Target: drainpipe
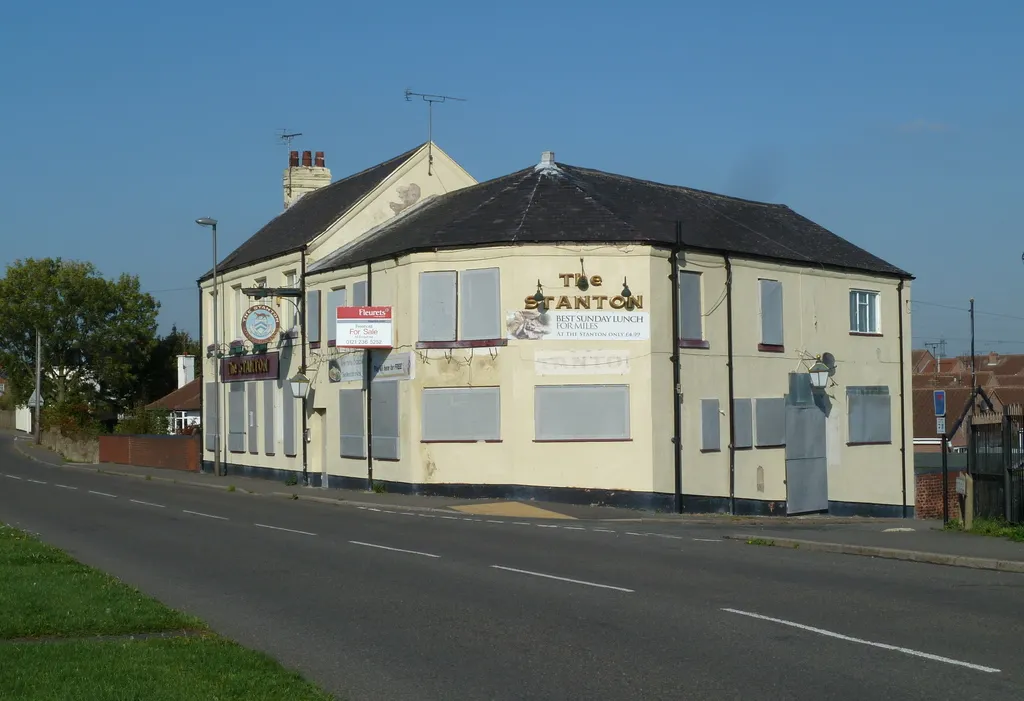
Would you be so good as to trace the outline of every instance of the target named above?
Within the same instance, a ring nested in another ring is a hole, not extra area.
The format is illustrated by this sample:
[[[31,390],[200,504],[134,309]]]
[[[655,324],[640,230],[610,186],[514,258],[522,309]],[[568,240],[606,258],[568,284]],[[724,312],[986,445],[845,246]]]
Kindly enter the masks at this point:
[[[729,486],[730,514],[735,515],[735,421],[733,408],[734,404],[734,357],[733,334],[732,293],[732,268],[730,256],[725,255],[726,285],[727,335],[728,400],[729,432]]]
[[[899,383],[900,411],[901,447],[902,517],[906,519],[908,515],[907,494],[907,465],[906,442],[906,418],[904,392],[905,378],[904,337],[904,320],[903,297],[904,281],[900,280],[897,287],[899,308],[898,323],[899,365]],[[945,460],[945,447],[943,443],[943,460]]]
[[[364,349],[364,372],[366,391],[366,420],[367,442],[366,450],[367,456],[367,490],[372,492],[374,487],[373,472],[373,458],[372,439],[373,435],[372,420],[372,349]],[[368,260],[367,265],[366,296],[365,305],[372,306],[372,262]]]
[[[305,307],[306,285],[306,251],[304,247],[300,252],[300,265],[301,269],[300,284],[300,295],[296,306],[299,317],[300,357],[300,370],[306,374],[306,312]],[[308,462],[308,435],[307,397],[302,399],[302,431],[301,435],[302,445],[302,472],[303,486],[309,487]]]
[[[200,381],[199,404],[199,418],[201,429],[199,437],[199,471],[204,473],[205,449],[205,433],[209,428],[205,422],[206,417],[204,409],[205,405],[204,399],[206,383],[204,370],[206,355],[206,346],[203,335],[204,325],[204,319],[203,308],[204,296],[201,281],[196,281],[199,293],[199,330],[200,352],[197,362],[200,374],[204,378]]]
[[[681,240],[682,223],[677,221],[675,225],[675,243],[670,256],[670,273],[672,296],[671,302],[672,324],[672,347],[670,359],[673,365],[673,421],[674,481],[673,504],[675,513],[682,513],[682,466],[681,443],[681,388],[680,343],[679,266],[678,257]]]

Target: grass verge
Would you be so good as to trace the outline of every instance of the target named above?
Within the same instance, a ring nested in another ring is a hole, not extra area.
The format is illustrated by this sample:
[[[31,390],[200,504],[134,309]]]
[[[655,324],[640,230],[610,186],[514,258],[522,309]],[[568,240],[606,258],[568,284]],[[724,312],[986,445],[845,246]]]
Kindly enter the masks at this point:
[[[0,524],[0,699],[31,701],[187,701],[198,699],[213,701],[328,701],[331,697],[268,657],[215,635],[199,620],[174,611],[112,577],[78,563],[62,551],[43,544],[23,532]],[[93,636],[168,632],[195,631],[194,636],[157,639],[89,640]],[[24,642],[13,639],[44,636],[48,639]]]

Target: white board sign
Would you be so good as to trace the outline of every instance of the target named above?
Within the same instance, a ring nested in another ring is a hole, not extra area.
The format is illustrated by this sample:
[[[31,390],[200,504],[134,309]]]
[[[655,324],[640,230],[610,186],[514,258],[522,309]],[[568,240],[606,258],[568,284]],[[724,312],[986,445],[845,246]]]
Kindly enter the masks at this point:
[[[522,309],[506,313],[507,337],[511,340],[555,340],[646,341],[650,338],[649,312],[619,310],[597,311],[593,310],[565,311],[550,311],[542,315],[539,311]]]
[[[373,375],[374,381],[397,381],[413,379],[415,375],[416,354],[412,352],[404,352],[378,351],[372,353]],[[342,382],[363,381],[365,374],[365,359],[363,350],[348,353],[330,361],[329,376],[329,382]]]
[[[936,418],[936,431],[937,435],[941,436],[946,433],[946,416],[940,416]]]
[[[393,344],[393,324],[391,307],[371,306],[337,307],[336,328],[336,348],[391,348]]]
[[[630,352],[625,350],[539,350],[534,353],[535,374],[542,375],[625,375],[630,371]]]

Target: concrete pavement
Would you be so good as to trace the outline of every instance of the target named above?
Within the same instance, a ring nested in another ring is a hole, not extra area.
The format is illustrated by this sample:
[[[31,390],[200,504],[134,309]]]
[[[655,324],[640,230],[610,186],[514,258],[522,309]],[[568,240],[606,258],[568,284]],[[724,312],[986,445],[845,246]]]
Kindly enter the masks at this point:
[[[272,654],[348,699],[700,699],[1022,698],[1024,685],[1016,654],[1024,633],[1019,604],[1024,576],[727,544],[716,526],[705,524],[645,524],[556,519],[525,519],[368,506],[345,508],[107,475],[29,462],[0,442],[0,519],[25,527],[169,603],[206,619],[220,632]]]

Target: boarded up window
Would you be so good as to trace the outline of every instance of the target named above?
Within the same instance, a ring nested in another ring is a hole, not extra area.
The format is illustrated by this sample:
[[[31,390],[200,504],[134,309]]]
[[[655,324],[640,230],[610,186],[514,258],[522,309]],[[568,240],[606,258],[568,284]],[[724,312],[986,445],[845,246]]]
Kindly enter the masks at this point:
[[[456,341],[457,273],[453,271],[442,271],[440,272],[421,272],[419,278],[419,340],[428,342],[433,341]]]
[[[421,439],[425,441],[500,441],[500,392],[498,387],[473,387],[469,388],[427,388],[422,391]]]
[[[774,280],[767,280],[761,279],[760,284],[761,312],[761,342],[766,345],[779,346],[784,346],[783,319],[783,294],[781,282]]]
[[[321,339],[321,292],[318,290],[312,290],[307,292],[306,299],[306,331],[309,343],[319,343]]]
[[[352,287],[353,293],[352,306],[368,306],[367,291],[367,282],[365,281],[355,282]]]
[[[868,444],[891,443],[891,399],[888,387],[882,386],[847,387],[849,433],[848,442],[852,444]]]
[[[290,388],[286,383],[280,395],[282,406],[282,441],[284,454],[289,457],[297,456],[296,441],[296,400],[290,391]]]
[[[785,398],[757,398],[755,404],[756,430],[756,447],[775,447],[784,446],[786,442],[785,425]]]
[[[499,268],[465,270],[461,273],[460,290],[460,310],[462,327],[461,340],[488,340],[502,338],[502,314],[500,298],[500,277]]]
[[[247,389],[247,429],[248,449],[250,454],[258,454],[258,393],[257,388],[259,383],[255,382],[246,383]]]
[[[365,432],[364,391],[360,389],[344,389],[339,391],[340,443],[340,451],[341,457],[354,458],[365,458]]]
[[[217,439],[220,428],[220,418],[218,413],[219,403],[217,395],[218,383],[210,382],[206,384],[206,392],[204,397],[205,415],[204,427],[205,439],[205,446],[207,451],[214,451],[218,449],[218,444]]]
[[[275,398],[277,390],[277,383],[272,380],[262,382],[263,406],[264,444],[264,451],[266,455],[274,455],[276,450],[275,418],[276,414]]]
[[[701,273],[685,272],[679,271],[679,309],[680,317],[679,321],[681,340],[703,340],[702,306],[701,287]]]
[[[247,410],[245,402],[245,384],[240,382],[229,383],[228,402],[229,426],[228,447],[229,451],[240,453],[245,451],[246,426],[247,422],[246,417]]]
[[[327,295],[327,305],[325,311],[325,322],[327,326],[327,340],[329,344],[333,344],[336,340],[337,332],[337,308],[343,306],[347,306],[347,291],[343,288],[329,291]]]
[[[535,387],[535,440],[543,441],[629,440],[630,436],[630,406],[628,385],[540,385]]]
[[[372,425],[373,457],[377,459],[396,460],[400,459],[399,429],[400,423],[399,398],[400,381],[378,381],[372,383]]]
[[[701,433],[702,437],[701,446],[701,451],[719,451],[721,447],[721,435],[720,404],[718,399],[701,399]]]
[[[740,449],[751,448],[753,445],[753,432],[752,399],[735,399],[733,405],[733,418],[735,429],[735,448]]]

